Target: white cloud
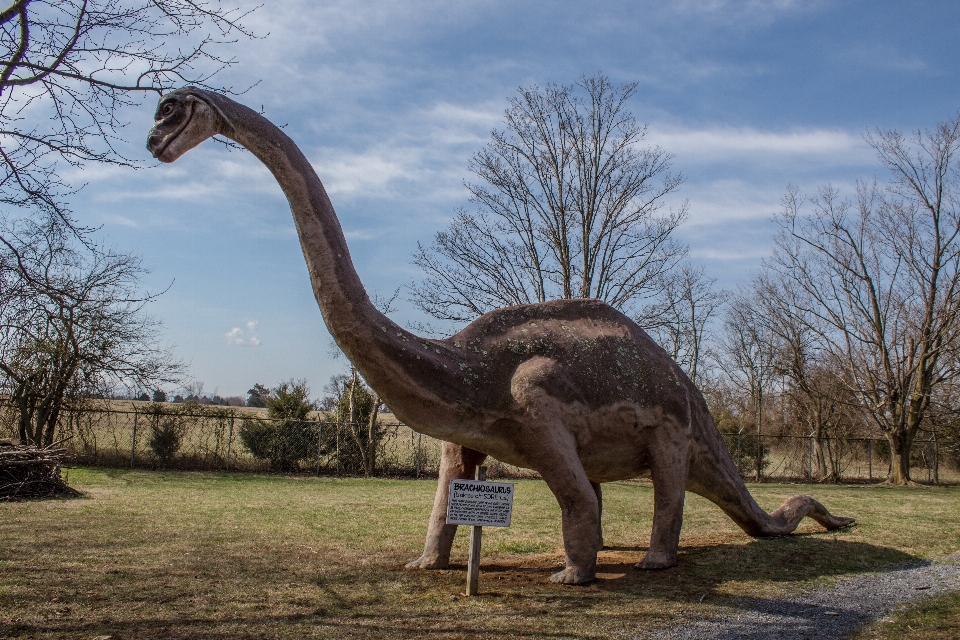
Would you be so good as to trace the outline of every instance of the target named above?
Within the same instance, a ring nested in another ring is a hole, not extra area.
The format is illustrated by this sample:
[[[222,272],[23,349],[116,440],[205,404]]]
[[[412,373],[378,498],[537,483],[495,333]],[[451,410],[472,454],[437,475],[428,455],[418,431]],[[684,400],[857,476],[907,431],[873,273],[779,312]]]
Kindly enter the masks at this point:
[[[224,334],[227,340],[228,344],[246,347],[258,347],[261,343],[256,334],[257,321],[246,322],[246,330],[236,326]]]
[[[871,67],[882,70],[904,72],[919,72],[928,71],[930,66],[925,60],[915,53],[905,53],[889,43],[874,43],[867,45],[855,46],[848,51],[840,53],[837,57],[841,60],[854,62],[860,65]]]
[[[371,228],[367,228],[363,229],[344,230],[344,235],[347,240],[355,241],[373,240],[379,238],[383,233]]]
[[[140,227],[140,223],[127,216],[117,213],[108,213],[103,216],[103,220],[108,223],[130,228],[135,229]]]
[[[390,184],[399,180],[410,180],[415,178],[416,168],[419,163],[416,157],[416,150],[384,146],[379,146],[360,152],[349,152],[348,150],[324,151],[323,158],[311,161],[313,165],[331,196],[360,194],[369,195],[382,195],[386,193]]]
[[[759,162],[767,162],[771,156],[790,156],[796,158],[828,158],[832,164],[854,164],[869,163],[873,156],[872,151],[860,135],[842,130],[816,129],[784,132],[764,131],[746,127],[719,127],[700,129],[663,126],[651,126],[645,142],[658,145],[687,162],[716,162],[747,157]]]
[[[314,167],[332,197],[372,197],[389,198],[412,195],[421,201],[440,201],[463,197],[461,182],[466,173],[467,158],[486,142],[491,129],[502,120],[501,103],[477,106],[467,106],[442,101],[393,117],[392,132],[375,144],[359,150],[347,148],[323,147],[309,154]],[[403,188],[415,184],[414,190]]]
[[[672,12],[692,18],[704,19],[725,25],[739,25],[752,28],[768,26],[781,19],[791,17],[798,14],[818,11],[825,3],[818,0],[677,0],[665,8],[665,12]]]

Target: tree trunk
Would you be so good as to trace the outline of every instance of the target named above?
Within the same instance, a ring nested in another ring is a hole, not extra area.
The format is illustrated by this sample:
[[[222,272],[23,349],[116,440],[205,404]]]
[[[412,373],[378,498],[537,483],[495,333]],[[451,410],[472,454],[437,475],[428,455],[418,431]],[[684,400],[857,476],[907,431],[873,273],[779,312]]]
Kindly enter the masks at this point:
[[[816,466],[817,476],[820,480],[827,477],[828,471],[827,458],[825,448],[825,443],[826,431],[821,409],[818,401],[813,399],[811,394],[808,390],[806,394],[809,405],[813,405],[808,408],[809,414],[809,424],[811,432],[814,433],[815,453],[816,456],[814,462]]]
[[[756,428],[757,447],[756,452],[756,482],[762,482],[763,451],[762,434],[762,406],[763,398],[762,391],[758,391],[757,395]]]
[[[373,406],[368,423],[367,440],[367,454],[365,457],[365,476],[369,478],[373,476],[375,471],[376,457],[376,450],[378,442],[377,425],[380,401],[380,398],[374,394],[373,399]]]
[[[815,445],[816,459],[815,461],[818,479],[822,480],[826,478],[828,474],[827,453],[825,443],[824,429],[821,426],[815,429]]]
[[[353,426],[356,422],[355,399],[355,392],[357,381],[357,371],[355,367],[351,367],[351,377],[349,395],[349,410],[348,421]]]
[[[891,454],[890,469],[887,480],[887,483],[895,485],[906,485],[911,484],[910,473],[910,456],[912,447],[913,437],[907,429],[902,431],[887,433],[887,438],[891,448]]]
[[[22,442],[32,442],[31,418],[27,410],[27,406],[25,402],[21,400],[18,403],[18,423],[19,437]]]
[[[56,433],[56,429],[59,418],[60,410],[60,405],[54,406],[46,416],[46,424],[44,425],[43,436],[43,446],[48,446],[52,445]]]

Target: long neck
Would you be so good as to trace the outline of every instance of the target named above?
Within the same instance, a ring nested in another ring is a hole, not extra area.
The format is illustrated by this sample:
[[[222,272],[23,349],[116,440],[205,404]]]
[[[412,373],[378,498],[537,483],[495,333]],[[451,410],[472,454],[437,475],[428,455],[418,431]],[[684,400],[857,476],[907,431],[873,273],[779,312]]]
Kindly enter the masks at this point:
[[[437,359],[436,348],[392,322],[372,304],[355,269],[339,222],[325,189],[309,162],[291,139],[272,123],[248,108],[221,96],[215,96],[216,103],[228,121],[221,133],[248,149],[268,167],[279,183],[290,204],[315,296],[328,329],[340,347],[378,394],[407,421],[426,407],[443,414],[450,408],[449,394],[436,387],[428,389],[423,386],[423,357]]]

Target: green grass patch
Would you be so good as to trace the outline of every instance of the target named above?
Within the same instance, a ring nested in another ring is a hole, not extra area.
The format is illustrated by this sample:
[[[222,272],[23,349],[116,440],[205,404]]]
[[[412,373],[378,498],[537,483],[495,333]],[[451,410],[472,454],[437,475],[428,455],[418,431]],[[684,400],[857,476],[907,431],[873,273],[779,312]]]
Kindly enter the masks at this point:
[[[956,640],[960,639],[960,593],[954,592],[925,600],[899,611],[889,619],[876,622],[855,634],[850,640]]]
[[[917,558],[931,558],[960,550],[960,488],[751,485],[750,490],[767,511],[798,492],[813,495],[835,513],[857,517],[857,527],[829,533],[810,521],[795,536],[757,541],[743,534],[716,506],[688,493],[679,567],[665,571],[644,573],[632,567],[647,548],[652,516],[652,486],[642,483],[612,483],[604,486],[604,551],[600,554],[599,581],[586,587],[560,587],[547,580],[563,563],[559,509],[542,481],[517,481],[512,528],[485,528],[480,598],[462,598],[468,529],[462,526],[455,545],[453,571],[405,571],[402,565],[420,554],[436,482],[79,469],[70,471],[70,484],[85,493],[80,499],[0,504],[0,637],[15,638],[252,638],[480,638],[504,635],[522,638],[627,638],[682,617],[702,614],[739,596],[773,597],[840,576],[875,570]]]

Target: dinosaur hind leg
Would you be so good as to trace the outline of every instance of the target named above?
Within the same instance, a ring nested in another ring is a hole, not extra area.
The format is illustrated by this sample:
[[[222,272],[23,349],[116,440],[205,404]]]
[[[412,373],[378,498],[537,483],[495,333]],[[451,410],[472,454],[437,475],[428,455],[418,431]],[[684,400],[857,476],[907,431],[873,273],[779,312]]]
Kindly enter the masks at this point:
[[[458,526],[446,524],[448,498],[450,481],[454,479],[473,479],[477,467],[487,456],[483,453],[448,442],[442,442],[439,479],[433,509],[430,517],[423,555],[405,565],[409,569],[446,569],[449,565],[450,553]]]
[[[653,523],[648,551],[642,560],[635,565],[638,569],[664,569],[676,566],[680,534],[682,525],[686,483],[689,466],[688,448],[672,440],[657,446],[657,450],[651,453],[651,475],[654,491],[654,508]]]

